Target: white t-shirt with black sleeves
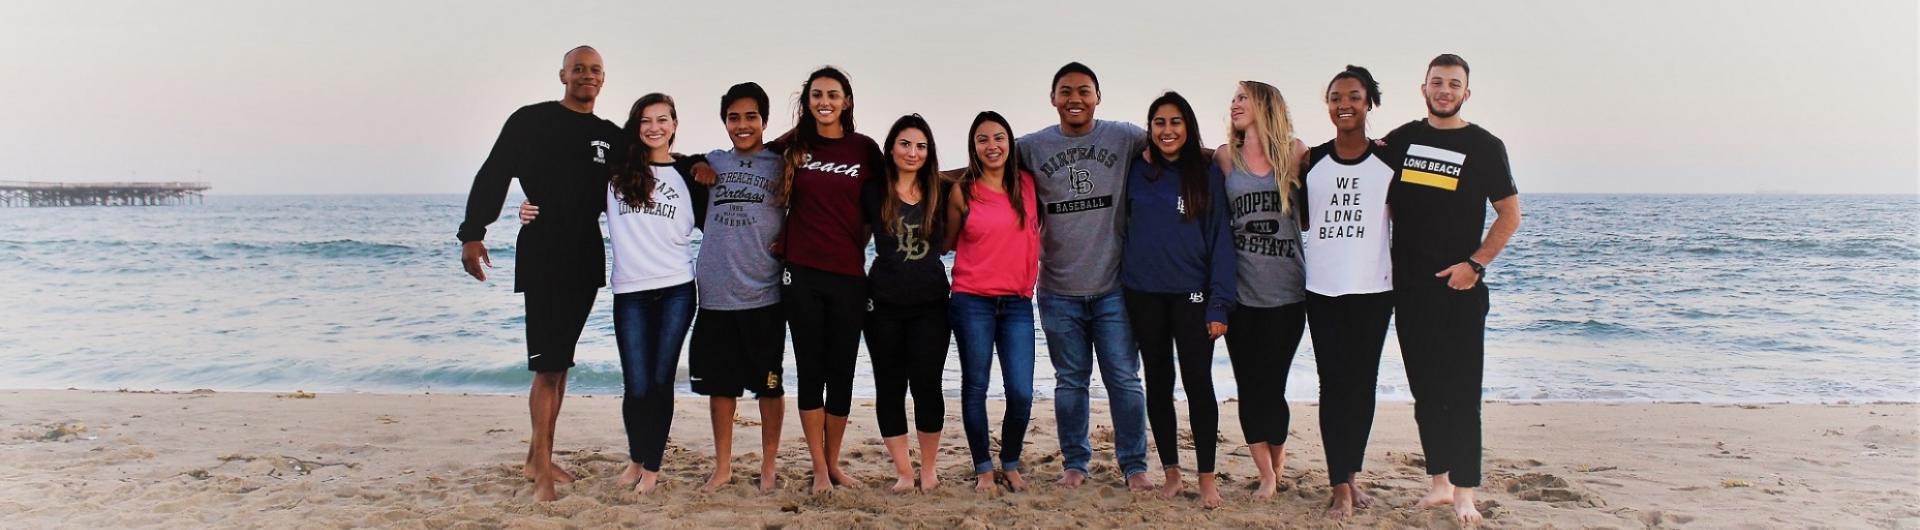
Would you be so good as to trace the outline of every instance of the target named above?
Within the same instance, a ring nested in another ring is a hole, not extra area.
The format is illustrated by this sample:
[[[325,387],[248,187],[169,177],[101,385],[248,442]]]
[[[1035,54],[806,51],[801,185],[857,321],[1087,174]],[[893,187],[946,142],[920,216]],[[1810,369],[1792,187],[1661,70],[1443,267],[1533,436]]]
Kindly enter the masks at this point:
[[[1366,151],[1355,160],[1340,159],[1331,140],[1310,150],[1310,160],[1303,181],[1307,203],[1307,214],[1303,232],[1307,291],[1324,296],[1338,296],[1387,292],[1393,289],[1391,248],[1392,222],[1387,205],[1388,192],[1398,169],[1387,161],[1399,158],[1384,152],[1390,149],[1368,142]]]

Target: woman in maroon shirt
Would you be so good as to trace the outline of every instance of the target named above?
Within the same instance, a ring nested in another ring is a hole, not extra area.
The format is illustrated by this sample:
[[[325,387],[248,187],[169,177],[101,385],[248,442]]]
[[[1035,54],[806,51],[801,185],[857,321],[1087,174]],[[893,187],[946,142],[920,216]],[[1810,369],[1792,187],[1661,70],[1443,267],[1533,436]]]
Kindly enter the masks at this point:
[[[875,141],[854,131],[852,87],[846,75],[835,67],[824,67],[812,73],[803,87],[795,128],[768,145],[787,160],[779,197],[789,210],[786,231],[777,244],[786,264],[781,291],[794,346],[801,420],[814,471],[813,493],[822,493],[836,486],[858,487],[859,483],[844,473],[838,463],[851,405],[851,387],[867,303],[863,256],[870,236],[860,212],[862,186],[870,174],[881,170],[882,156]]]

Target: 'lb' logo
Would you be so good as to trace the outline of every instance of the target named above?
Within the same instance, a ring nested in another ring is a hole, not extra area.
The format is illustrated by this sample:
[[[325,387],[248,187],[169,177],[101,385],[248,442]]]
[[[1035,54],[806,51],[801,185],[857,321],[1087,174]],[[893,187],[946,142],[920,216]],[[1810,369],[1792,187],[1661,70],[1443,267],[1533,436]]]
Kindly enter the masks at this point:
[[[1195,292],[1189,294],[1189,299],[1190,303],[1204,303],[1206,298],[1204,292]]]
[[[1083,196],[1093,193],[1094,187],[1091,181],[1091,171],[1078,168],[1069,168],[1069,179],[1075,196]]]

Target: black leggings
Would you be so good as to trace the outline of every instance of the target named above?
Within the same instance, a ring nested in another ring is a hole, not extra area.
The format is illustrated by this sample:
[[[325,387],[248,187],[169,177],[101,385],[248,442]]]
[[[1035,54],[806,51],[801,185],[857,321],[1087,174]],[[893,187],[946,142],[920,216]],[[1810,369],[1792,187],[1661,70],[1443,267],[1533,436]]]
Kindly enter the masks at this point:
[[[1319,421],[1326,453],[1329,483],[1335,485],[1346,483],[1361,470],[1375,412],[1378,368],[1387,328],[1393,311],[1393,294],[1389,292],[1328,297],[1308,292],[1306,306],[1319,381],[1320,408]]]
[[[948,317],[948,300],[942,298],[933,302],[903,305],[874,301],[865,322],[865,337],[873,367],[876,391],[876,414],[883,439],[907,434],[906,395],[910,387],[913,396],[915,429],[923,433],[936,433],[942,431],[945,407],[941,384],[951,338]]]
[[[1175,349],[1178,353],[1179,373],[1188,402],[1197,462],[1197,472],[1210,473],[1214,471],[1218,428],[1218,406],[1212,384],[1213,339],[1207,333],[1206,310],[1208,305],[1204,298],[1185,294],[1149,293],[1126,289],[1124,295],[1131,327],[1141,353],[1145,374],[1145,389],[1149,423],[1163,467],[1178,466],[1178,423],[1174,411]]]
[[[786,310],[793,345],[798,382],[799,410],[808,411],[825,408],[828,415],[844,417],[850,414],[852,385],[866,305],[864,277],[837,274],[790,265],[783,276],[782,303]]]
[[[1429,475],[1449,473],[1449,481],[1457,487],[1478,487],[1481,482],[1482,435],[1481,430],[1481,388],[1483,376],[1485,323],[1489,306],[1487,289],[1483,284],[1464,291],[1455,291],[1429,279],[1416,287],[1403,287],[1396,281],[1396,327],[1410,388],[1415,401],[1415,415]]]
[[[1239,394],[1240,423],[1248,444],[1266,443],[1271,446],[1282,446],[1287,442],[1290,425],[1290,412],[1285,395],[1291,365],[1304,332],[1305,320],[1304,303],[1296,303],[1271,308],[1237,307],[1230,316],[1229,331],[1225,338]]]

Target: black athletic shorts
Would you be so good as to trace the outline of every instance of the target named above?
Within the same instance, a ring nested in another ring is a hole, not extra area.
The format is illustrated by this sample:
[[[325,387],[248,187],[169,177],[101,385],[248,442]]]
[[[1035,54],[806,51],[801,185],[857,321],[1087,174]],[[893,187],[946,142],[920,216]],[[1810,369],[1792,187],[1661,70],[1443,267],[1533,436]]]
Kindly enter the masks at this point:
[[[786,339],[786,318],[782,305],[777,303],[769,306],[743,310],[720,310],[700,309],[694,321],[689,356],[690,388],[697,394],[715,397],[741,397],[745,391],[752,391],[759,398],[774,398],[784,396],[783,363]]]
[[[599,288],[577,288],[554,290],[530,291],[523,293],[525,301],[528,369],[535,372],[554,372],[566,370],[574,366],[575,351],[584,326],[593,308]]]

